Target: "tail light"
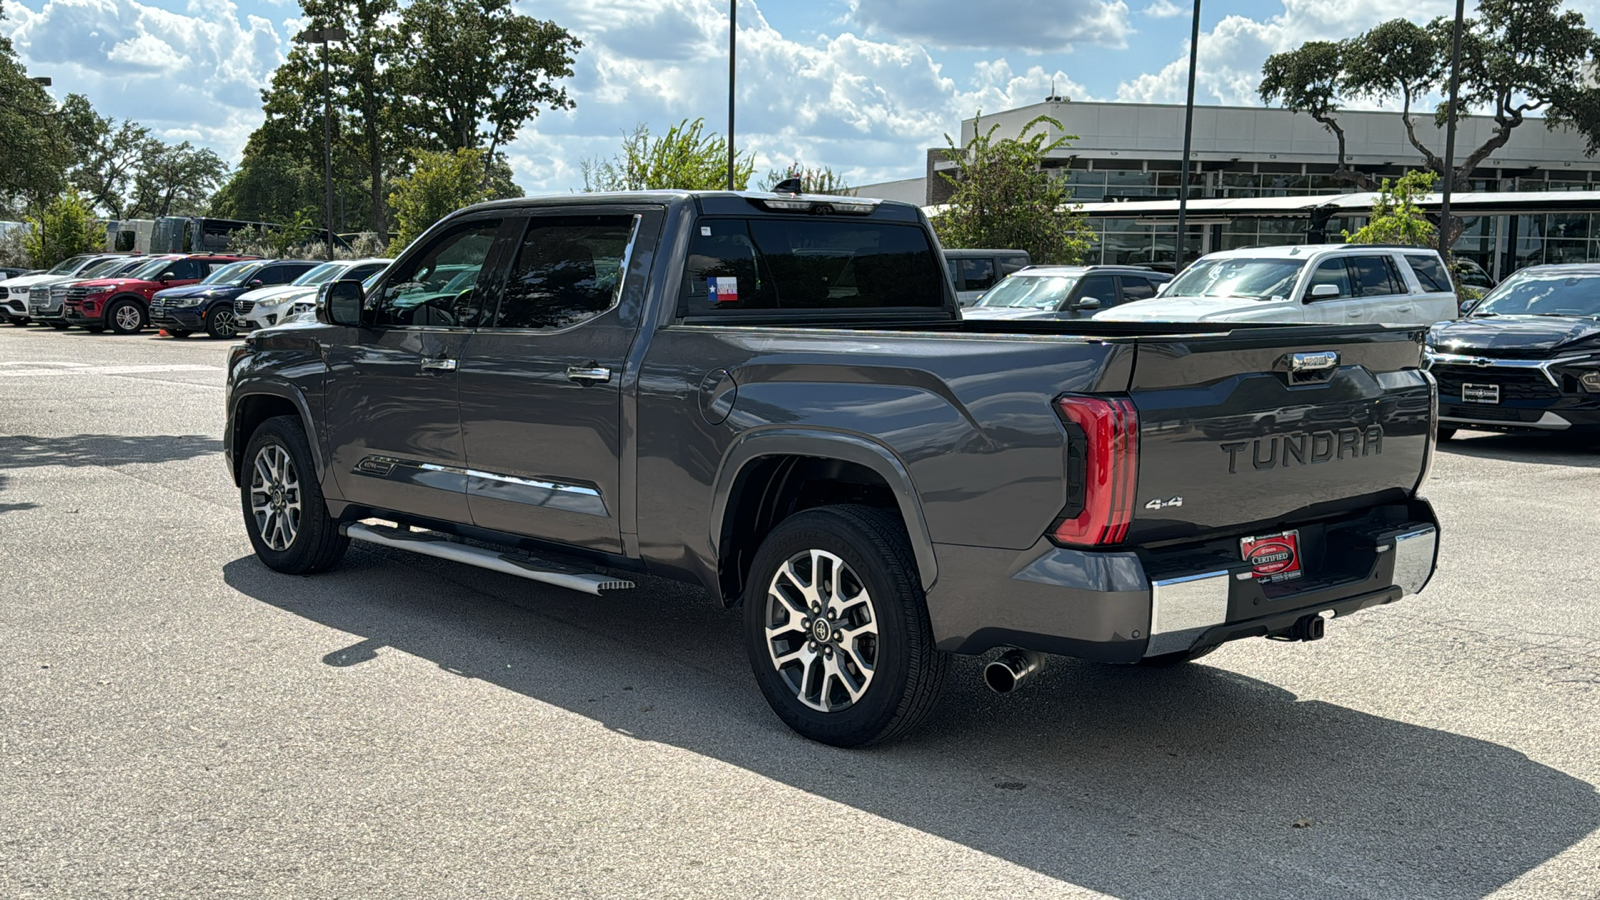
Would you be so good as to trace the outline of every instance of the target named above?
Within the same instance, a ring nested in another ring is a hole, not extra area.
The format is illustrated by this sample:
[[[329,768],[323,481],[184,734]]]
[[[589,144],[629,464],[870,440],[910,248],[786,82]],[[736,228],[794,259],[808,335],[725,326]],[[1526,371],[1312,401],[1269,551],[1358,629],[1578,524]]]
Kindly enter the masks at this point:
[[[1080,546],[1117,544],[1126,538],[1133,515],[1137,470],[1139,428],[1137,410],[1129,399],[1119,398],[1066,396],[1055,402],[1069,433],[1068,509],[1050,537],[1057,543]]]

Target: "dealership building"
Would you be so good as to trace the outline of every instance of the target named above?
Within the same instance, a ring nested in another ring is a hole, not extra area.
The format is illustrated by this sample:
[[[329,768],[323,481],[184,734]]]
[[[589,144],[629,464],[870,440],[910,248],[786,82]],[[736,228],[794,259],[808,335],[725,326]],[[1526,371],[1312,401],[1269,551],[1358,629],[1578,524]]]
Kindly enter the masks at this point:
[[[1364,222],[1374,196],[1333,177],[1337,159],[1337,139],[1309,116],[1273,108],[1196,106],[1194,118],[1185,258],[1220,249],[1335,240]],[[1181,175],[1184,111],[1181,105],[1080,102],[1053,97],[1042,103],[962,122],[962,143],[993,127],[995,138],[1015,137],[1038,115],[1056,119],[1074,139],[1050,154],[1045,165],[1069,182],[1095,230],[1094,262],[1172,266],[1175,253],[1177,204]],[[1499,277],[1529,264],[1600,259],[1600,159],[1587,156],[1585,138],[1573,131],[1547,129],[1543,120],[1530,119],[1513,131],[1509,142],[1484,161],[1452,197],[1452,212],[1464,220],[1456,251]],[[1396,178],[1421,165],[1421,156],[1408,141],[1399,113],[1342,110],[1336,118],[1346,134],[1346,158],[1350,167],[1378,178]],[[858,195],[913,202],[935,211],[950,196],[950,185],[939,173],[956,169],[943,148],[927,150],[925,177],[859,187]],[[1491,137],[1494,120],[1473,115],[1458,122],[1457,153],[1461,159]],[[1427,114],[1412,119],[1420,140],[1442,156],[1445,132]],[[1046,125],[1050,141],[1064,133]],[[1437,210],[1437,195],[1421,205]]]

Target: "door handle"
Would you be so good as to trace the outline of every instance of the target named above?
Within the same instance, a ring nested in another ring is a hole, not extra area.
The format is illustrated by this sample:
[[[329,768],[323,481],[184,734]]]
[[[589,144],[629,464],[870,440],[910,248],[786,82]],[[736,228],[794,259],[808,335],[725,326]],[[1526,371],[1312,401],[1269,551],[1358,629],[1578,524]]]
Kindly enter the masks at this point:
[[[426,359],[422,360],[421,367],[422,371],[441,372],[452,372],[456,370],[458,365],[457,360],[448,358],[442,358]]]
[[[591,364],[581,366],[569,366],[567,370],[567,377],[572,381],[580,383],[604,383],[609,382],[611,375],[611,369]]]

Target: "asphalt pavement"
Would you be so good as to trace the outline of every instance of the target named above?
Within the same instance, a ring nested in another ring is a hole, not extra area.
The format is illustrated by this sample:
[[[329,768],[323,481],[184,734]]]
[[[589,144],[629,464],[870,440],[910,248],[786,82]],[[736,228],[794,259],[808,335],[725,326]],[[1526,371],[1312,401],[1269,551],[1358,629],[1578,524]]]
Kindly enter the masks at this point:
[[[1442,447],[1429,489],[1445,527],[1440,574],[1422,596],[1329,623],[1327,639],[1307,645],[1254,640],[1227,645],[1198,664],[1154,671],[1054,659],[1039,680],[1004,698],[981,687],[976,659],[957,664],[927,728],[893,746],[848,752],[804,742],[772,716],[752,683],[735,618],[693,588],[652,579],[603,600],[438,560],[356,545],[335,572],[309,578],[273,574],[253,558],[220,450],[227,342],[0,327],[0,898],[172,897],[754,897],[1479,898],[1600,898],[1600,602],[1594,549],[1600,505],[1600,444],[1464,433]]]

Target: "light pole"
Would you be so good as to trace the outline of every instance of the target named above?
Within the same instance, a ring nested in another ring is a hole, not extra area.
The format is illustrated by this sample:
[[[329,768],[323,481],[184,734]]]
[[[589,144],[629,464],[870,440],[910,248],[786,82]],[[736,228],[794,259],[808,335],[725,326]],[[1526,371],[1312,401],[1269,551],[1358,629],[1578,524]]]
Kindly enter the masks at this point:
[[[1450,205],[1453,188],[1455,143],[1457,127],[1457,107],[1459,95],[1459,68],[1464,15],[1464,0],[1456,0],[1455,18],[1453,23],[1451,69],[1449,88],[1446,141],[1439,232],[1439,254],[1448,263],[1451,248],[1450,233]]]
[[[335,25],[304,30],[293,38],[295,42],[320,44],[322,48],[322,58],[324,105],[325,165],[325,223],[326,229],[325,258],[331,261],[333,254],[333,196],[331,170],[331,95],[328,53],[328,44],[333,41],[342,41],[348,39],[348,32],[341,26]]]
[[[728,153],[727,188],[731,191],[736,189],[735,178],[736,157],[735,152],[735,131],[734,127],[735,113],[736,38],[737,26],[737,0],[730,0],[729,65],[728,88]]]
[[[1174,266],[1175,273],[1183,269],[1186,240],[1186,220],[1191,162],[1192,130],[1197,63],[1197,54],[1200,25],[1201,0],[1194,0],[1183,145],[1179,193],[1177,247]]]

